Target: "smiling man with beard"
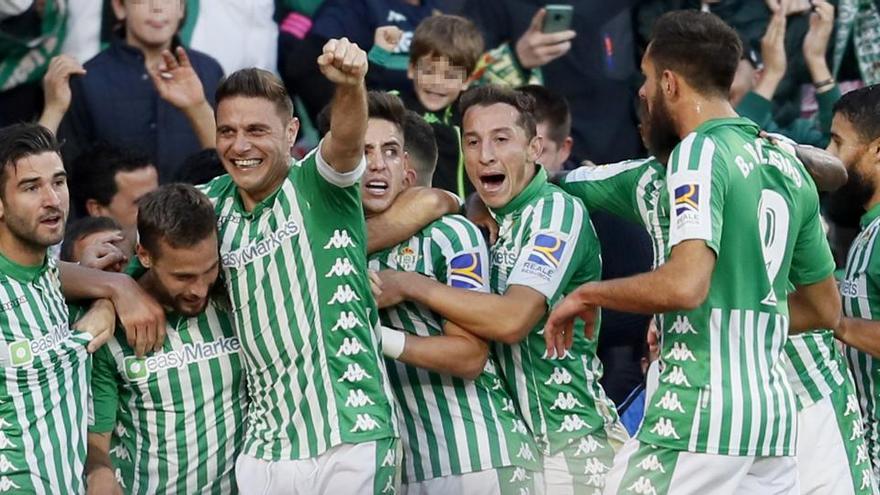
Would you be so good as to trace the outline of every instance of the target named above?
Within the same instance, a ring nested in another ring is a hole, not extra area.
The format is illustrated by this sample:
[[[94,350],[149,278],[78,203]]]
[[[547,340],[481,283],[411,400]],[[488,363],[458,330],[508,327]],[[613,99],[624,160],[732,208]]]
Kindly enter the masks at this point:
[[[628,181],[606,184],[608,197],[617,197],[612,209],[647,226],[654,239],[657,268],[649,274],[583,285],[552,311],[544,331],[550,354],[564,352],[576,317],[584,318],[592,326],[597,306],[644,313],[662,313],[661,376],[638,436],[623,448],[608,479],[606,494],[628,489],[641,493],[763,493],[773,486],[776,493],[798,493],[795,459],[795,403],[781,365],[788,327],[802,330],[836,323],[840,309],[835,303],[830,253],[818,220],[818,199],[812,182],[792,152],[761,137],[757,125],[736,116],[726,98],[741,51],[737,34],[710,14],[682,11],[660,17],[641,67],[647,79],[639,94],[647,106],[646,142],[659,157],[670,153],[666,170],[656,162],[630,162],[616,168],[579,171],[580,179],[600,179],[602,174],[633,174]],[[800,290],[785,302],[791,282]]]

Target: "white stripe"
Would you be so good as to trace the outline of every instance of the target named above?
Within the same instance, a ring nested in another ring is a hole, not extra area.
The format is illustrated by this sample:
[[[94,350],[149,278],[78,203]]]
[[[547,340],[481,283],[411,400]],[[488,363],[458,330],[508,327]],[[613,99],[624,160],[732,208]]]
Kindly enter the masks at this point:
[[[564,183],[588,182],[604,180],[634,169],[638,168],[654,158],[646,158],[644,159],[627,160],[619,162],[601,165],[587,165],[579,167],[567,174],[564,179]]]
[[[731,383],[730,434],[728,449],[731,453],[740,451],[741,447],[744,410],[746,406],[743,400],[742,380],[743,374],[740,368],[740,348],[744,332],[753,332],[754,328],[743,326],[740,317],[740,310],[732,310],[730,314],[730,321],[728,327],[728,343],[730,351],[728,357],[729,375]],[[750,309],[745,313],[753,313]]]
[[[768,455],[781,455],[785,449],[785,433],[789,418],[794,408],[791,402],[792,398],[788,383],[782,371],[780,357],[782,349],[788,334],[784,316],[776,313],[771,350],[771,356],[774,360],[767,376],[772,381],[779,403],[777,410],[777,425],[774,429],[779,433],[776,444],[771,453],[764,452]]]
[[[709,336],[710,347],[709,351],[710,369],[710,417],[709,428],[706,443],[706,452],[710,454],[718,454],[720,446],[720,434],[722,425],[724,400],[723,391],[724,358],[721,348],[721,336],[724,332],[722,328],[722,313],[720,309],[713,308],[710,315]]]
[[[761,426],[764,432],[764,443],[758,446],[759,452],[766,452],[770,450],[771,437],[769,434],[772,430],[774,417],[774,413],[776,406],[773,396],[773,392],[770,387],[768,377],[768,365],[766,357],[767,341],[767,336],[770,314],[763,312],[758,312],[758,334],[757,367],[749,374],[753,374],[760,378],[761,390],[763,393],[767,416],[762,422]]]
[[[757,359],[755,351],[756,340],[761,329],[756,327],[755,313],[752,311],[746,311],[744,321],[744,328],[749,329],[744,334],[745,352],[746,375],[748,382],[748,394],[751,411],[750,417],[751,421],[750,430],[748,433],[748,439],[747,448],[749,452],[754,452],[757,448],[757,442],[760,426],[762,422],[761,399],[761,391],[754,371],[757,365]],[[757,324],[762,326],[762,320],[759,315]],[[766,318],[763,324],[766,327]]]

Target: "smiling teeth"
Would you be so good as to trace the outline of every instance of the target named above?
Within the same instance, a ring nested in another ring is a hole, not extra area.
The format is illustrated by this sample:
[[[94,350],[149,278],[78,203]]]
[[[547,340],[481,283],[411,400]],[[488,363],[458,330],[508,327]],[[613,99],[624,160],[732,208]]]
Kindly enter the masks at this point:
[[[250,159],[248,160],[235,160],[234,162],[237,167],[253,167],[257,165],[261,162],[261,160],[255,159]]]

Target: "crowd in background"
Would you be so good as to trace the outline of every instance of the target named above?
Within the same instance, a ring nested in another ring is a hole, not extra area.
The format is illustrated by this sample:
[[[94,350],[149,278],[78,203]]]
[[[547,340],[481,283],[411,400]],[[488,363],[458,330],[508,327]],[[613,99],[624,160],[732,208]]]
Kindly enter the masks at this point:
[[[73,210],[60,257],[76,262],[84,245],[108,243],[132,253],[138,199],[161,184],[178,181],[201,184],[224,172],[214,148],[215,134],[211,105],[222,77],[244,67],[259,67],[279,74],[296,103],[296,114],[304,126],[292,155],[301,157],[315,146],[328,125],[325,110],[334,92],[314,63],[328,39],[345,37],[369,52],[368,88],[398,93],[411,112],[406,132],[407,152],[436,167],[432,178],[421,185],[443,188],[466,200],[474,191],[463,170],[458,97],[468,87],[489,82],[524,88],[537,100],[536,120],[545,145],[540,162],[549,172],[573,168],[585,161],[601,164],[645,156],[638,129],[639,64],[653,20],[669,10],[693,8],[714,12],[739,32],[745,49],[730,96],[738,112],[768,130],[820,148],[829,144],[833,105],[845,91],[880,82],[880,12],[874,1],[692,0],[574,0],[571,28],[555,33],[542,32],[546,12],[539,0],[0,0],[0,126],[37,119],[63,139],[63,160],[69,176]],[[607,311],[599,354],[606,367],[604,387],[619,407],[642,382],[648,317]],[[652,260],[651,242],[642,228],[611,216],[590,212],[603,250],[603,280],[650,270]],[[855,233],[862,210],[845,189],[822,200],[839,263]],[[191,66],[201,82],[203,94],[187,94],[168,84],[164,74],[178,64]],[[470,216],[480,225],[481,210],[474,209]]]

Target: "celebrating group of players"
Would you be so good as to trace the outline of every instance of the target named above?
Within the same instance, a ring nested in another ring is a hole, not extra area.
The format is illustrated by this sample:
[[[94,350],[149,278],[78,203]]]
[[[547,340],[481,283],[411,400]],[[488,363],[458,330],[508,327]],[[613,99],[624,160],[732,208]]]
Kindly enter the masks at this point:
[[[472,89],[461,98],[463,152],[468,175],[499,229],[491,248],[449,195],[424,187],[404,150],[406,109],[395,95],[365,92],[366,54],[345,39],[329,41],[317,63],[335,89],[328,134],[303,161],[289,160],[299,126],[281,81],[255,68],[233,73],[216,90],[216,148],[228,173],[201,187],[166,185],[139,201],[137,261],[125,276],[52,261],[46,249],[61,240],[68,207],[66,177],[53,134],[26,123],[0,130],[0,316],[2,376],[0,383],[0,493],[469,493],[877,494],[880,431],[874,412],[878,329],[870,321],[880,293],[873,250],[880,224],[880,197],[859,197],[870,208],[850,254],[839,295],[832,273],[835,268],[820,220],[817,188],[793,145],[765,136],[752,121],[737,117],[726,98],[742,50],[736,33],[711,14],[683,11],[662,16],[642,64],[643,135],[654,158],[578,169],[554,186],[536,160],[542,152],[529,95],[491,85]],[[596,354],[600,307],[659,315],[661,370],[639,433],[630,440],[598,382],[603,370]],[[654,240],[655,271],[601,282],[601,253],[587,211],[602,209],[643,224]],[[833,151],[865,185],[878,156],[875,144],[864,146],[863,122],[879,121],[880,93],[869,87],[844,96],[835,114]],[[190,85],[183,66],[169,68],[168,84]],[[88,307],[67,309],[73,299],[97,299]],[[834,337],[849,343],[847,362]]]

